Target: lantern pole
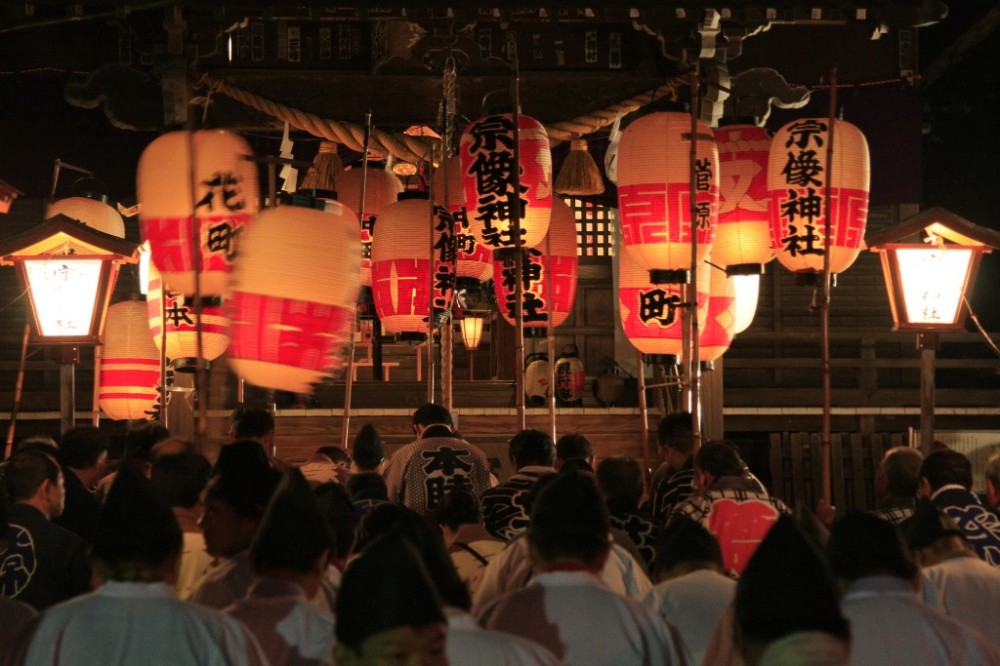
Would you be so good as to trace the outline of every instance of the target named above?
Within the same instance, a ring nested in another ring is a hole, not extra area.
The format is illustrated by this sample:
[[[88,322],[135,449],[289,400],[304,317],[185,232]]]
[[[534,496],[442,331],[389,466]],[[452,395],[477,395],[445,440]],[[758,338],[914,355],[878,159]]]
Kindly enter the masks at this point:
[[[836,112],[837,68],[834,64],[830,71],[829,128],[827,137],[825,193],[824,210],[824,232],[825,246],[823,255],[823,273],[820,300],[822,355],[821,365],[822,371],[822,392],[823,396],[821,445],[822,499],[827,505],[832,507],[831,480],[831,377],[829,323],[830,313],[830,285],[831,279],[830,268],[830,241],[832,205],[830,187],[833,166]]]
[[[27,354],[27,349],[30,336],[30,324],[26,322],[24,328],[19,367],[15,385],[14,398],[14,402],[11,413],[6,440],[4,456],[5,460],[9,458],[11,454],[13,445],[16,423],[21,402]]]
[[[349,432],[354,370],[355,340],[355,332],[357,325],[357,308],[355,304],[355,311],[347,344],[347,364],[345,376],[345,387],[341,437],[342,447],[347,451],[349,443]],[[360,221],[364,216],[369,151],[371,138],[372,124],[372,114],[369,110],[365,115],[363,146],[362,173],[360,188],[358,213]]]
[[[435,230],[435,206],[432,194],[428,192],[429,207],[428,230],[428,271],[427,284],[428,288],[427,299],[428,312],[427,321],[427,401],[433,404],[436,391],[436,367],[434,349],[434,260]],[[432,188],[433,182],[427,187]],[[442,334],[442,347],[444,342]]]
[[[442,398],[444,407],[450,411],[453,409],[453,375],[454,371],[453,358],[453,323],[454,295],[457,285],[457,253],[454,217],[452,220],[452,244],[454,251],[452,258],[455,284],[452,288],[452,297],[441,332],[441,346]],[[452,142],[450,134],[455,130],[448,122],[449,111],[448,106],[447,81],[446,75],[445,92],[442,98],[442,134],[442,139],[437,147],[440,167],[444,176],[442,180],[442,190],[440,198],[446,208],[450,208],[450,196],[448,178],[445,164],[450,155]],[[434,271],[433,267],[434,249],[432,242],[430,271],[432,276],[432,289]],[[434,199],[433,193],[434,180],[432,171],[430,181],[432,208]],[[429,319],[433,312],[433,301],[429,310]],[[434,162],[432,159],[429,169],[435,170]],[[452,58],[449,63],[454,63]]]
[[[689,168],[689,188],[691,227],[691,267],[687,303],[683,311],[688,314],[688,325],[682,330],[690,338],[686,341],[689,352],[685,363],[688,376],[688,397],[689,409],[692,415],[692,434],[695,451],[701,442],[701,420],[702,414],[700,388],[699,332],[698,319],[698,209],[696,197],[697,191],[696,177],[699,109],[698,64],[696,59],[692,66],[690,82],[690,96],[691,138]]]
[[[94,350],[93,385],[91,411],[92,409],[91,425],[98,428],[100,420],[99,390],[100,384],[100,377],[102,358],[102,347],[99,345],[95,345]]]
[[[644,372],[643,355],[642,351],[636,350],[637,375],[638,379],[638,392],[639,410],[641,421],[641,438],[643,461],[643,481],[644,489],[648,490],[649,476],[651,472],[650,465],[649,429],[648,420],[648,405],[646,393],[646,385]]]
[[[517,397],[517,421],[519,430],[526,429],[525,402],[523,298],[524,298],[523,280],[524,258],[522,250],[520,188],[520,134],[519,130],[520,114],[519,75],[518,55],[515,49],[513,56],[512,87],[513,110],[512,114],[513,126],[513,155],[511,203],[511,224],[515,253],[515,274],[517,278],[515,284],[515,348],[516,378],[515,389]],[[549,390],[553,391],[554,387],[550,385]],[[550,358],[550,365],[555,360]]]
[[[547,403],[549,416],[550,434],[554,442],[557,438],[556,391],[556,374],[555,337],[553,320],[554,316],[553,283],[551,241],[551,234],[547,232],[546,237],[545,285],[546,297],[548,304],[548,308],[546,328],[547,334],[547,351],[549,359],[548,369],[549,373],[549,394],[547,398]]]
[[[196,158],[194,142],[194,132],[189,129],[187,135],[189,166],[189,173],[192,239],[192,257],[194,269],[194,296],[196,353],[195,394],[196,401],[194,441],[199,450],[203,450],[207,428],[207,400],[206,375],[203,360],[202,295],[201,286],[201,267],[202,257],[200,240],[201,236],[197,211],[197,189]],[[165,294],[166,286],[161,274],[161,293]],[[163,331],[166,327],[166,319],[162,318],[160,323]],[[166,387],[164,384],[163,388],[165,396]]]

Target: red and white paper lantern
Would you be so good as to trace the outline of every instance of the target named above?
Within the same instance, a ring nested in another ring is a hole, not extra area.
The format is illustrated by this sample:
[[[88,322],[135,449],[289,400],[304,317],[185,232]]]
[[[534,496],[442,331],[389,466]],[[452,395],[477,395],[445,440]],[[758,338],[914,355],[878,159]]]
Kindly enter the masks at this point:
[[[165,302],[161,302],[163,291],[162,279],[155,265],[151,261],[148,267],[147,308],[149,331],[158,350],[163,346],[164,334],[161,326],[165,313],[166,323],[166,355],[175,365],[182,360],[186,366],[188,361],[196,358],[198,352],[197,331],[199,319],[190,297],[167,291]],[[220,298],[204,299],[201,311],[202,348],[203,358],[208,361],[216,359],[224,353],[229,343],[229,322],[224,313]]]
[[[714,130],[719,154],[720,190],[718,224],[711,254],[713,263],[723,267],[765,264],[775,257],[770,238],[769,197],[767,184],[769,151],[772,138],[765,129],[752,125],[732,125]]]
[[[433,294],[435,315],[450,311],[455,287],[455,252],[454,221],[442,205],[432,205],[424,192],[407,192],[402,195],[399,201],[385,208],[379,217],[378,230],[372,245],[372,286],[376,312],[385,330],[392,333],[426,333],[428,329],[427,318],[430,304],[431,274],[433,269]],[[432,223],[434,236],[433,265],[430,256],[430,236]]]
[[[697,228],[697,261],[701,263],[711,250],[716,231],[719,201],[719,158],[715,138],[707,125],[698,120],[695,150],[696,156],[693,174],[691,163],[691,119],[687,114],[672,112],[656,112],[638,119],[624,129],[618,153],[618,201],[623,243],[638,264],[647,270],[691,270],[691,238]],[[695,205],[691,203],[692,177],[694,181]],[[692,225],[692,207],[696,212]]]
[[[862,247],[868,212],[870,173],[869,153],[866,139],[857,127],[843,120],[835,120],[832,164],[828,162],[829,119],[807,118],[788,123],[775,133],[769,155],[768,178],[771,244],[779,262],[789,270],[798,273],[821,273],[824,269],[824,254],[829,251],[830,272],[834,274],[844,271],[855,261]],[[825,232],[828,195],[830,200],[829,241]]]
[[[325,210],[286,205],[264,211],[244,238],[240,256],[234,266],[230,295],[226,301],[226,311],[231,321],[231,340],[228,357],[234,373],[256,385],[300,393],[310,392],[313,385],[342,365],[343,346],[352,334],[359,283],[360,246],[357,216],[347,207],[331,200],[325,202]]]
[[[699,328],[699,361],[712,362],[721,357],[729,348],[733,339],[736,314],[735,286],[732,278],[727,277],[726,272],[712,267],[709,279],[709,292],[707,310],[704,326]]]
[[[117,302],[108,308],[105,338],[99,376],[98,399],[100,408],[110,419],[119,420],[150,419],[156,414],[159,400],[160,368],[160,355],[150,336],[144,303],[137,300]]]
[[[359,212],[360,226],[360,237],[362,248],[360,280],[362,286],[371,286],[371,244],[378,216],[385,207],[396,202],[399,194],[403,191],[403,184],[397,176],[385,169],[383,163],[370,163],[365,177],[365,170],[360,166],[356,166],[340,174],[335,181],[337,192],[337,200],[356,212],[361,204],[362,179],[364,182],[364,211]]]
[[[520,214],[521,248],[533,248],[541,243],[548,229],[552,204],[552,170],[550,146],[546,130],[537,120],[522,114],[518,115],[519,183],[521,191],[518,197],[514,191],[514,121],[511,113],[485,116],[470,123],[462,133],[459,151],[463,176],[468,220],[478,241],[491,250],[517,247],[512,230],[515,202],[519,199]]]
[[[457,154],[446,159],[440,168],[433,173],[433,191],[437,203],[444,205],[455,221],[456,251],[456,275],[460,278],[464,277],[486,282],[493,276],[492,250],[479,242],[470,225],[465,200],[465,195],[460,158]]]
[[[552,214],[547,236],[536,248],[526,250],[522,267],[522,315],[524,328],[546,328],[549,324],[549,316],[553,327],[561,325],[572,311],[575,299],[578,276],[578,249],[575,217],[571,209],[559,196],[552,199]],[[514,256],[494,261],[494,289],[499,311],[505,320],[512,325],[516,324],[517,285],[516,280],[516,262]]]
[[[45,219],[50,219],[59,214],[81,222],[89,227],[118,238],[125,238],[125,228],[124,221],[121,215],[116,209],[104,202],[86,197],[69,197],[54,202],[47,207]]]
[[[139,159],[137,177],[137,193],[140,206],[140,226],[143,240],[149,240],[153,259],[171,292],[195,295],[195,270],[200,271],[200,293],[204,296],[224,294],[241,235],[257,214],[259,203],[258,169],[255,163],[247,158],[254,154],[246,141],[234,133],[220,130],[200,130],[195,132],[177,131],[161,135],[145,149]],[[200,266],[195,266],[195,238],[200,252]],[[192,206],[197,229],[196,237],[192,227]]]

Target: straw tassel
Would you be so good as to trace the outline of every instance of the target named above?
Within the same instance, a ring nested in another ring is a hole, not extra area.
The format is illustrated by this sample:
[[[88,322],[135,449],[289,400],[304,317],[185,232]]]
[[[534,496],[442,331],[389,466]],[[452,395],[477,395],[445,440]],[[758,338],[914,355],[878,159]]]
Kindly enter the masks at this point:
[[[571,142],[571,148],[555,182],[555,192],[567,195],[595,195],[604,193],[605,189],[602,175],[588,149],[586,140],[576,139]]]
[[[306,174],[299,185],[300,189],[315,189],[334,190],[335,179],[343,172],[343,166],[337,152],[338,144],[333,142],[324,141],[320,143],[318,152]]]

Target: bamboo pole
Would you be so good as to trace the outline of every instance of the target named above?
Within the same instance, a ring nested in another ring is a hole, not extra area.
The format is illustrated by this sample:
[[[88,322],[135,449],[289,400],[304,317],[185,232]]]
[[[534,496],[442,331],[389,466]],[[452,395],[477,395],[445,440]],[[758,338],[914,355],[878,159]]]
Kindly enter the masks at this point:
[[[515,301],[515,343],[517,427],[519,431],[526,429],[524,363],[523,284],[524,257],[522,251],[520,189],[520,137],[519,126],[520,116],[519,71],[518,58],[515,51],[513,59],[512,86],[513,110],[512,116],[513,124],[513,156],[511,204],[511,226],[515,252]]]
[[[7,433],[4,459],[8,459],[11,455],[14,439],[16,424],[20,407],[22,396],[27,354],[27,349],[30,336],[30,324],[26,322],[24,326],[19,367],[15,384],[14,401]]]
[[[821,315],[822,365],[822,391],[823,395],[821,448],[822,460],[822,499],[828,506],[832,506],[831,477],[831,405],[832,399],[829,322],[830,318],[830,289],[831,285],[830,262],[830,245],[832,205],[830,186],[833,165],[836,112],[837,66],[833,66],[830,71],[829,128],[827,137],[825,193],[824,228],[825,241],[820,306]]]
[[[688,319],[689,323],[685,330],[689,337],[685,362],[688,384],[688,400],[689,410],[692,415],[692,434],[695,451],[701,443],[701,427],[702,411],[700,387],[699,329],[698,322],[698,223],[697,188],[696,181],[699,108],[698,65],[695,61],[690,79],[691,138],[689,168],[689,189],[691,224],[691,267],[686,306],[683,312],[689,313]]]
[[[161,273],[160,284],[160,343],[159,367],[160,371],[160,419],[165,428],[169,428],[169,419],[167,406],[168,400],[167,371],[167,343],[166,338],[167,334],[166,315],[167,293],[166,286]],[[243,381],[241,377],[238,384],[239,394],[238,398],[241,405],[243,401]]]
[[[643,461],[643,480],[644,488],[648,490],[648,485],[650,480],[649,476],[651,472],[650,463],[649,427],[648,422],[648,405],[646,393],[646,387],[644,371],[643,356],[641,351],[636,350],[636,362],[638,382],[638,392],[639,410],[641,421],[641,437]]]
[[[436,213],[434,199],[431,192],[428,192],[429,207],[427,255],[428,259],[427,292],[427,305],[428,309],[427,322],[427,339],[426,344],[427,366],[426,380],[427,396],[426,402],[435,403],[436,385],[436,368],[434,348],[435,315],[434,311],[435,273],[434,267],[435,261],[435,230]],[[431,179],[429,189],[433,189],[433,179]],[[442,335],[441,343],[443,348],[444,340]]]
[[[207,398],[206,375],[203,360],[203,344],[201,267],[202,257],[200,237],[201,233],[197,211],[197,180],[195,164],[196,158],[194,143],[194,131],[189,129],[187,133],[189,168],[189,177],[191,200],[192,255],[194,270],[194,301],[196,341],[195,378],[195,392],[196,408],[194,413],[195,421],[194,438],[196,447],[201,451],[205,451],[205,440],[207,433]],[[166,286],[161,276],[161,288],[165,294]],[[164,318],[160,323],[164,331],[167,325]]]
[[[93,389],[92,394],[92,408],[91,425],[98,428],[100,421],[99,389],[100,387],[100,377],[102,358],[102,345],[94,345]]]
[[[556,442],[557,436],[556,389],[557,385],[556,372],[555,337],[553,321],[554,313],[551,241],[551,234],[546,233],[545,270],[546,299],[548,303],[548,310],[546,328],[549,380],[549,392],[547,400],[550,432],[552,439]]]

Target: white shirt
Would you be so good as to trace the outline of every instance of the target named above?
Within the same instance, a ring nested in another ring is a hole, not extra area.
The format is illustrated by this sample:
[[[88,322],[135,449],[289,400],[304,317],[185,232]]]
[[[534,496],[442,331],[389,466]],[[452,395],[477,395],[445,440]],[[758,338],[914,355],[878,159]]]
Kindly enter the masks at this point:
[[[535,642],[509,634],[484,629],[477,625],[470,614],[449,608],[447,612],[448,627],[447,634],[447,654],[449,663],[458,666],[464,664],[475,664],[479,666],[556,666],[561,662],[548,650]]]
[[[719,619],[734,598],[736,586],[735,580],[711,570],[701,569],[657,584],[642,600],[645,605],[662,616],[677,629],[688,652],[689,661],[694,664],[701,664]]]
[[[195,586],[191,593],[189,600],[194,603],[221,611],[245,596],[253,582],[253,576],[249,567],[249,550],[243,550],[232,558],[222,561],[219,565],[205,574]]]
[[[969,556],[955,557],[922,569],[923,573],[936,587],[941,597],[944,608],[953,619],[980,632],[1000,650],[1000,568],[989,564],[970,553]]]

